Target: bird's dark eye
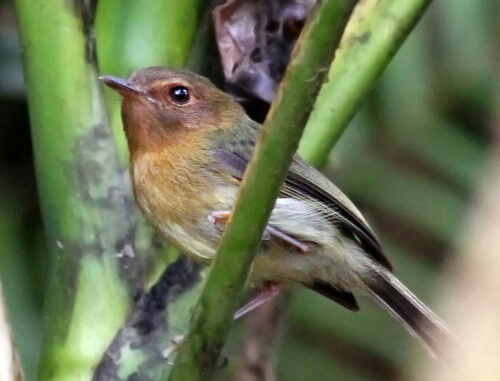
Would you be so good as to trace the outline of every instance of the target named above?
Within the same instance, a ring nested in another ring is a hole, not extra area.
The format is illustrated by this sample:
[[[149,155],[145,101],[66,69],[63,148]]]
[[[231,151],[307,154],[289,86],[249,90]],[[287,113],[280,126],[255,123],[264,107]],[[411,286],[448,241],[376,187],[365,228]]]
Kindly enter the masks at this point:
[[[172,101],[178,104],[184,104],[188,102],[190,98],[190,94],[188,88],[184,86],[175,86],[170,89],[170,93],[169,94]]]

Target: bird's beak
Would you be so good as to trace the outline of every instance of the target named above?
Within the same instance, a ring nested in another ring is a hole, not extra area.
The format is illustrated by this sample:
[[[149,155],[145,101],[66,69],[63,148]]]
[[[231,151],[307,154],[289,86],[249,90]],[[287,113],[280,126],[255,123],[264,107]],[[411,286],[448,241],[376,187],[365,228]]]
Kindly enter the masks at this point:
[[[108,86],[119,93],[124,96],[127,95],[139,95],[143,93],[136,87],[127,80],[111,76],[101,76],[98,78]]]

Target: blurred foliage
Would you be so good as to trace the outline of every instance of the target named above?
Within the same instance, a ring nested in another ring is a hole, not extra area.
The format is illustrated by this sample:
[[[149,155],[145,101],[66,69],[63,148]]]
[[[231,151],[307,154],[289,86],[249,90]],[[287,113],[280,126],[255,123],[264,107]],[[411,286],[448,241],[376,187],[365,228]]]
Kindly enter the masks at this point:
[[[432,307],[434,300],[433,286],[455,236],[471,194],[481,173],[491,134],[489,123],[493,106],[492,83],[498,69],[498,37],[500,29],[497,19],[500,4],[492,0],[482,2],[443,0],[432,4],[421,22],[397,55],[333,152],[325,171],[361,208],[382,240],[400,278]],[[44,244],[33,171],[30,137],[12,5],[2,0],[0,7],[0,111],[2,118],[0,133],[0,273],[16,338],[28,380],[34,379],[41,334],[41,310],[44,285]],[[370,302],[362,302],[360,314],[349,312],[306,290],[297,290],[292,299],[288,326],[277,359],[278,379],[290,381],[307,379],[322,380],[393,380],[406,378],[413,354],[424,351],[397,323]]]

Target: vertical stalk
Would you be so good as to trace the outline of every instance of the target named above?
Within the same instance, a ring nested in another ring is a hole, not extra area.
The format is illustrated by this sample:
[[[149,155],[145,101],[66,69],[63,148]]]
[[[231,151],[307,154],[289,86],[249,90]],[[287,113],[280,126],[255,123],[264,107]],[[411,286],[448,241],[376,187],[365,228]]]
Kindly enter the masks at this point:
[[[194,312],[190,333],[179,354],[169,378],[170,381],[188,380],[193,381],[209,379],[212,374],[223,343],[230,327],[240,294],[245,285],[256,250],[279,191],[299,142],[303,126],[309,115],[314,101],[325,78],[342,32],[356,1],[325,0],[318,3],[303,31],[298,41],[282,85],[268,115],[251,161],[245,174],[232,217],[221,242],[205,287]]]
[[[77,2],[62,0],[49,0],[41,2],[17,0],[16,5],[20,35],[24,54],[24,68],[28,91],[28,99],[40,200],[50,253],[49,264],[49,283],[46,295],[44,338],[39,369],[39,380],[88,380],[107,346],[124,320],[131,306],[132,297],[143,285],[141,257],[135,255],[135,245],[133,203],[129,193],[128,178],[119,164],[107,121],[104,105],[91,54],[91,42],[85,32],[90,29],[83,15],[91,13]]]
[[[357,6],[342,38],[336,58],[330,69],[328,76],[328,82],[323,86],[307,124],[299,148],[300,155],[313,165],[318,166],[322,165],[336,142],[348,124],[362,100],[366,96],[376,80],[389,63],[394,55],[418,21],[431,0],[367,0],[362,2]]]

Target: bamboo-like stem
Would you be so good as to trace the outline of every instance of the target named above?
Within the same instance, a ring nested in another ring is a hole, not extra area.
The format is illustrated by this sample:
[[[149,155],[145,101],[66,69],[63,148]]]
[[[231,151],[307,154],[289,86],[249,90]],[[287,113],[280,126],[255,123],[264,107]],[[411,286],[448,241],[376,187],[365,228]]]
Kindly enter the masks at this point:
[[[329,73],[329,81],[323,85],[301,140],[299,148],[299,152],[304,159],[313,165],[318,166],[325,162],[331,150],[347,127],[351,117],[347,105],[352,108],[350,112],[354,113],[357,109],[361,100],[368,92],[372,84],[380,73],[389,63],[394,52],[387,56],[384,62],[374,62],[374,59],[380,59],[380,53],[388,54],[379,48],[382,43],[389,44],[385,49],[397,49],[404,41],[418,19],[421,13],[429,2],[414,3],[412,8],[398,10],[397,14],[402,16],[403,22],[398,22],[395,29],[391,30],[390,40],[382,39],[381,30],[373,25],[374,21],[387,23],[391,22],[383,11],[388,8],[389,2],[379,2],[380,9],[373,12],[373,2],[367,1],[357,6],[347,26]],[[368,69],[372,70],[368,83],[365,75],[361,72],[351,73],[355,67],[364,70]],[[251,373],[256,368],[247,364],[251,361],[245,353],[244,359],[248,367],[247,371]],[[259,351],[267,354],[266,342],[261,342]],[[377,41],[368,40],[368,33],[377,33]],[[315,149],[320,140],[325,148],[319,151]],[[254,339],[248,338],[250,345],[259,345]],[[365,35],[366,41],[362,41],[354,36]],[[265,378],[266,372],[257,372],[260,376]],[[358,81],[364,81],[363,86],[359,86]],[[374,47],[367,47],[370,43],[375,43]],[[368,55],[372,62],[368,61],[364,55]],[[356,103],[345,103],[357,99]],[[354,95],[352,90],[359,91]],[[261,361],[260,366],[266,365]],[[406,5],[401,2],[400,7]],[[245,372],[244,368],[239,372]]]
[[[151,229],[139,229],[141,222],[132,197],[128,172],[120,163],[107,120],[101,88],[94,65],[92,39],[86,32],[91,30],[92,12],[83,6],[60,0],[50,0],[40,3],[18,0],[16,4],[19,28],[24,51],[25,76],[28,87],[28,99],[40,197],[50,251],[49,285],[45,309],[46,321],[39,373],[39,380],[89,380],[106,349],[122,326],[132,306],[133,298],[144,289],[149,274],[154,266],[151,259],[160,257],[153,244]],[[189,294],[183,302],[194,304],[195,296]],[[184,275],[198,278],[198,272],[185,271]],[[105,379],[112,379],[114,374],[107,373]]]
[[[363,99],[418,21],[431,0],[365,0],[358,5],[346,29],[334,62],[330,69],[327,82],[322,89],[307,124],[299,148],[299,154],[312,165],[319,166],[323,164],[331,150],[351,119]]]
[[[1,281],[0,284],[0,360],[0,381],[24,381],[24,374],[14,342],[11,327],[9,321],[6,304],[4,299]]]
[[[129,235],[133,225],[133,219],[129,212],[132,200],[122,191],[127,188],[126,180],[119,166],[107,122],[97,77],[93,67],[86,33],[85,10],[63,0],[52,0],[37,2],[18,0],[16,4],[19,30],[24,51],[24,65],[40,199],[50,251],[49,285],[46,296],[44,336],[39,371],[39,380],[89,380],[93,369],[124,319],[132,301],[130,292],[141,286],[141,266],[137,259],[126,255],[119,259],[116,254],[129,245],[133,247],[133,239]],[[138,274],[121,270],[137,265]]]
[[[352,116],[357,109],[361,100],[368,92],[373,83],[390,61],[394,53],[387,55],[386,50],[390,49],[397,50],[404,41],[428,3],[424,2],[408,4],[409,9],[401,9],[404,3],[397,4],[393,1],[379,2],[377,10],[373,10],[374,2],[366,1],[357,6],[346,28],[334,61],[330,69],[328,82],[323,85],[299,145],[299,152],[303,158],[311,164],[318,167],[325,162],[330,152],[346,128]],[[387,29],[380,29],[375,23],[390,23],[389,14],[383,13],[390,6],[401,16],[402,22],[397,22],[391,31],[388,41],[386,34],[382,35],[382,31]],[[319,142],[323,145],[324,149],[316,150]],[[363,70],[370,70],[368,79]],[[373,60],[380,60],[386,54],[386,58],[383,62]],[[370,39],[372,34],[376,34],[375,39]],[[260,348],[263,354],[267,348]],[[365,41],[358,36],[364,36]],[[383,43],[389,45],[380,47]],[[363,85],[358,85],[361,80]],[[250,371],[255,368],[249,367]]]
[[[128,381],[132,375],[143,381],[156,381],[164,372],[168,372],[172,368],[162,354],[164,350],[171,346],[174,339],[185,332],[187,328],[191,311],[201,291],[203,284],[203,274],[200,274],[200,265],[191,263],[184,255],[169,265],[156,284],[138,300],[129,316],[115,336],[102,359],[97,366],[92,381]]]
[[[194,312],[192,325],[188,336],[177,358],[169,379],[171,381],[189,380],[193,381],[209,379],[212,374],[222,346],[231,324],[242,291],[245,285],[256,250],[268,219],[302,133],[303,126],[311,111],[313,103],[324,80],[346,22],[357,1],[326,0],[319,3],[308,20],[296,46],[288,69],[275,101],[269,113],[242,184],[228,227],[223,237],[205,287]]]

